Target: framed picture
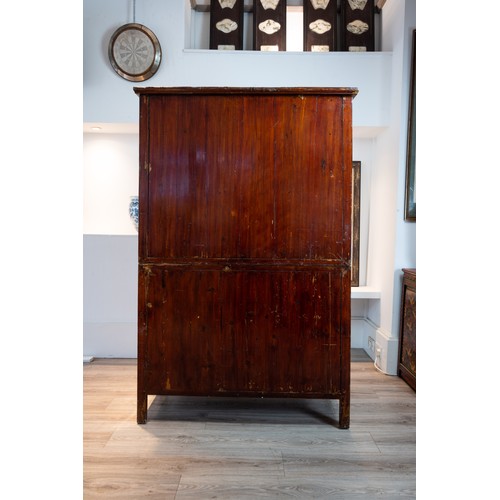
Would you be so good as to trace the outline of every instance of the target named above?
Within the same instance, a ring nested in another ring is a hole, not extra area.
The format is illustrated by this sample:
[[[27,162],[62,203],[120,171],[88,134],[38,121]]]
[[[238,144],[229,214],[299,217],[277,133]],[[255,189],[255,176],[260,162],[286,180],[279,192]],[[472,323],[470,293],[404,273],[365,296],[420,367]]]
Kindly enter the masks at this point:
[[[352,205],[351,226],[352,230],[351,243],[351,287],[359,287],[359,261],[360,239],[360,199],[361,177],[361,161],[353,161],[352,178]]]
[[[244,11],[244,0],[210,0],[210,19],[209,48],[216,50],[243,50],[243,33]]]
[[[409,96],[408,126],[407,139],[407,153],[406,176],[405,201],[405,220],[411,222],[416,222],[416,31],[414,28],[412,36],[412,53]]]
[[[253,0],[253,31],[254,35],[253,42],[253,46],[254,50],[267,51],[286,51],[286,14],[287,4],[286,0]]]
[[[333,0],[304,0],[303,5],[303,50],[315,52],[327,52],[336,50],[337,28],[337,2]]]
[[[373,0],[341,0],[340,5],[340,51],[361,52],[374,51],[375,45],[375,29],[374,25],[375,21],[374,12],[375,14],[375,5]]]

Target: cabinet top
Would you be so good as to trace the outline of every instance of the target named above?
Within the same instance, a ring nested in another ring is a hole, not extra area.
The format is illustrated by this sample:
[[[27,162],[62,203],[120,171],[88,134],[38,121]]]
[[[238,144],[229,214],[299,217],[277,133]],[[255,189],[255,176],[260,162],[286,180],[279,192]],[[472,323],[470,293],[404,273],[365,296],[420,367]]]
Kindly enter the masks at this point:
[[[138,95],[164,95],[168,94],[177,95],[254,95],[267,95],[271,94],[280,95],[324,95],[347,96],[355,97],[358,92],[358,88],[342,87],[134,87],[134,92]]]
[[[402,270],[405,277],[416,279],[416,268],[403,268]]]

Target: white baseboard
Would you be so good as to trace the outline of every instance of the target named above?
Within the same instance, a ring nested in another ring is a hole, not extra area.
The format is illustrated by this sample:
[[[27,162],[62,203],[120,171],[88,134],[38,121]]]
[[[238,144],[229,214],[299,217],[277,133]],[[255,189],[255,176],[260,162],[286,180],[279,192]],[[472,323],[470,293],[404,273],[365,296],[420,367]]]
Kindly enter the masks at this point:
[[[364,348],[365,344],[364,338],[365,338],[365,317],[351,317],[351,348]]]
[[[375,361],[375,353],[372,352],[369,346],[369,338],[374,339],[375,343],[375,347],[381,349],[380,359],[378,366],[383,372],[389,375],[397,375],[398,353],[398,346],[399,342],[397,338],[392,337],[386,332],[385,332],[369,319],[364,317],[364,337],[363,348],[368,355]]]

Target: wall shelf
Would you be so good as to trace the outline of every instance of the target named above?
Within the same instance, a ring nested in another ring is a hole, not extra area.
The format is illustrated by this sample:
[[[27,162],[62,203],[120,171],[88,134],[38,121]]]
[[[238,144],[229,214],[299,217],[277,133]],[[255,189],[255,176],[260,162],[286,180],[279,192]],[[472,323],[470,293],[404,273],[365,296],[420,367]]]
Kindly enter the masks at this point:
[[[190,0],[191,6],[193,10],[201,12],[209,12],[210,8],[210,0]],[[247,13],[253,11],[253,0],[244,0],[244,9]],[[303,7],[303,0],[287,0],[287,6],[292,6]],[[386,0],[378,0],[376,3],[376,11],[381,10]]]
[[[351,299],[381,299],[381,290],[373,287],[367,286],[362,286],[358,287],[351,287]]]

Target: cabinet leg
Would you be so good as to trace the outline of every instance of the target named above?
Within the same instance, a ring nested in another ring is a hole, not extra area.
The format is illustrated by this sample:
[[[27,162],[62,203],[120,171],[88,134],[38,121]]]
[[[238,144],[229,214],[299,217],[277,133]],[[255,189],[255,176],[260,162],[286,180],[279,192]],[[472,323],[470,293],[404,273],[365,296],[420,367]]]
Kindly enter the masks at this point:
[[[147,394],[138,394],[137,401],[137,423],[140,424],[145,424],[147,420],[147,405],[148,399]]]
[[[339,429],[348,429],[350,426],[350,399],[348,395],[344,396],[341,396],[339,400]]]

